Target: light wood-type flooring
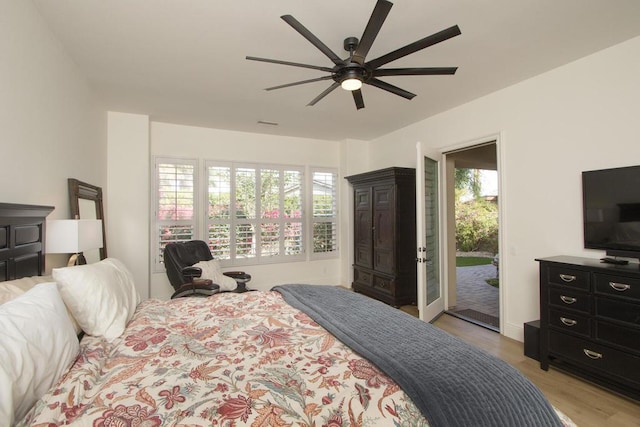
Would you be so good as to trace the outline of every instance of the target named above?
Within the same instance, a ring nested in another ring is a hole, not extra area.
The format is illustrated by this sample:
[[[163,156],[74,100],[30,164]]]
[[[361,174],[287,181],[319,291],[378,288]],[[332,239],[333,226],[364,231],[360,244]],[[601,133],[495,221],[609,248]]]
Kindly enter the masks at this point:
[[[567,415],[580,427],[623,427],[640,426],[640,403],[620,396],[611,392],[553,368],[546,372],[540,369],[538,362],[524,355],[524,348],[522,343],[481,327],[446,314],[435,321],[434,325],[506,361],[518,369],[539,387],[552,404]],[[402,308],[411,314],[416,315],[417,309]]]

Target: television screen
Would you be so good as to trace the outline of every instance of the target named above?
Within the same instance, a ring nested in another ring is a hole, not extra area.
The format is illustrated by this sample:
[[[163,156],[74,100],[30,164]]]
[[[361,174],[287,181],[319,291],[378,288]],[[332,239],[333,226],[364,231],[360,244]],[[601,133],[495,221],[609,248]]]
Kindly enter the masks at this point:
[[[584,246],[587,248],[607,250],[607,254],[612,255],[636,257],[640,256],[640,166],[627,167],[582,172],[583,193]]]

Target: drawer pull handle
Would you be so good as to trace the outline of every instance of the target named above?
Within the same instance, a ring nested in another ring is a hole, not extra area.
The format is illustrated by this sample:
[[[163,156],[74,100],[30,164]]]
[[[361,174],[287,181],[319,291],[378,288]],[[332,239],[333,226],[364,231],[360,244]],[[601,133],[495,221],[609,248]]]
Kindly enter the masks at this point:
[[[567,282],[571,282],[576,280],[577,278],[576,276],[572,275],[560,274],[559,276],[563,281]]]
[[[568,326],[574,326],[578,323],[576,320],[567,318],[565,317],[560,317],[560,319],[562,322],[564,324]]]
[[[583,349],[584,354],[590,358],[593,359],[602,359],[603,355],[594,351],[587,349]]]
[[[630,289],[630,285],[626,284],[619,283],[613,282],[609,282],[609,285],[615,290],[621,292],[625,291],[629,289]]]
[[[568,304],[572,304],[578,301],[577,300],[576,298],[575,298],[562,295],[561,294],[560,298],[564,303]]]

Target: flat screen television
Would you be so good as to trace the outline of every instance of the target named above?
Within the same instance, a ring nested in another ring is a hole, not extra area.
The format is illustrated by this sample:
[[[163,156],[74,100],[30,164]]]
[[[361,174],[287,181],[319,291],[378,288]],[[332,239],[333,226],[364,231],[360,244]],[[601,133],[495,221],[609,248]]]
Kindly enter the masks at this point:
[[[584,248],[595,249],[605,249],[607,256],[615,256],[635,258],[640,258],[640,166],[616,168],[582,172],[583,200]]]

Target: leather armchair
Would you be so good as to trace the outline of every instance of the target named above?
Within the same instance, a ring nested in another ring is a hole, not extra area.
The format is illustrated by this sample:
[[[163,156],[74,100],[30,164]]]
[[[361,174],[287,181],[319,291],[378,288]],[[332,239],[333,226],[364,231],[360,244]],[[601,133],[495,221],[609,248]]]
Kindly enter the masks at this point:
[[[201,261],[208,261],[214,259],[206,242],[199,240],[193,240],[185,242],[173,242],[166,245],[164,251],[164,258],[165,268],[169,281],[176,291],[172,297],[191,296],[191,294],[198,294],[207,296],[219,291],[219,285],[211,282],[211,280],[201,279],[202,269],[192,266]],[[224,272],[223,274],[233,278],[239,286],[233,292],[242,292],[246,291],[246,284],[251,278],[250,274],[240,271]]]

